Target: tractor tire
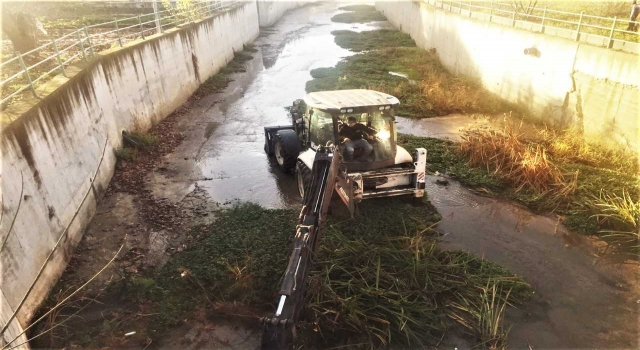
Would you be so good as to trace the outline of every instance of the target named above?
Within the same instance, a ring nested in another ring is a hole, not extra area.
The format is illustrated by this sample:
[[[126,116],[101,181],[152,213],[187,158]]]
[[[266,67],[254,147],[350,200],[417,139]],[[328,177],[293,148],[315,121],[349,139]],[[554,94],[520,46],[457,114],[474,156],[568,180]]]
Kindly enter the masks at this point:
[[[306,192],[310,185],[311,181],[311,170],[300,160],[298,160],[296,166],[296,181],[301,198],[304,199]]]
[[[265,136],[265,139],[264,150],[268,157],[269,156],[273,156],[273,151],[269,146],[268,140],[267,140]]]
[[[292,171],[296,165],[297,158],[302,149],[302,146],[298,136],[293,130],[280,130],[275,134],[274,145],[274,154],[277,162],[282,171],[286,173]]]

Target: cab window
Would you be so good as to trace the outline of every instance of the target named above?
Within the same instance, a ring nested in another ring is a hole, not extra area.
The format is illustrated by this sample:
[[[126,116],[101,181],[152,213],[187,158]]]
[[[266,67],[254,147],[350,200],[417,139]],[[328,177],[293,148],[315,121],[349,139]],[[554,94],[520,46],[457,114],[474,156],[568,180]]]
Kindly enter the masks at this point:
[[[310,135],[310,140],[313,144],[325,146],[329,141],[334,142],[334,138],[333,119],[330,113],[319,110],[314,109],[309,111],[310,116],[311,120]]]

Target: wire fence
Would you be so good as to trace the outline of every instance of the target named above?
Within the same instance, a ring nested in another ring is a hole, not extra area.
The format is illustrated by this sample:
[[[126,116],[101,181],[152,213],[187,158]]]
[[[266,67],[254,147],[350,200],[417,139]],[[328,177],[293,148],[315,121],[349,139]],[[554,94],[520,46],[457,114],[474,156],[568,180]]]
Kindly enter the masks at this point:
[[[195,2],[188,6],[181,6],[165,8],[161,3],[153,2],[154,12],[125,18],[120,18],[79,28],[65,35],[52,39],[47,43],[27,52],[15,52],[13,57],[0,63],[1,80],[0,85],[1,98],[0,103],[0,109],[4,110],[7,106],[29,94],[39,99],[37,87],[60,73],[66,77],[69,66],[78,62],[87,61],[99,52],[112,47],[121,47],[126,43],[160,33],[183,24],[206,18],[233,8],[245,2],[241,1],[202,1]]]
[[[469,1],[423,0],[423,1],[441,9],[467,17],[560,37],[604,47],[638,54],[638,22],[624,19],[589,15],[582,12],[578,13],[553,10],[546,8],[533,8],[522,10],[517,9],[509,2]]]

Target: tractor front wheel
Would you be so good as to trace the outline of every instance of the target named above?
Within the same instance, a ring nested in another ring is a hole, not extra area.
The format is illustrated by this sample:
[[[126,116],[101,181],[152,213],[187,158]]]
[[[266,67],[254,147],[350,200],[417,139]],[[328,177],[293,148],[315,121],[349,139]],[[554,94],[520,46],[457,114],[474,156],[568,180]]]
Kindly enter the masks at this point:
[[[296,166],[296,180],[300,196],[304,199],[305,193],[310,184],[311,180],[311,171],[305,164],[305,163],[298,159]]]
[[[275,135],[274,144],[274,154],[277,162],[282,171],[286,173],[292,171],[296,165],[297,158],[302,148],[298,135],[292,130],[280,130]]]

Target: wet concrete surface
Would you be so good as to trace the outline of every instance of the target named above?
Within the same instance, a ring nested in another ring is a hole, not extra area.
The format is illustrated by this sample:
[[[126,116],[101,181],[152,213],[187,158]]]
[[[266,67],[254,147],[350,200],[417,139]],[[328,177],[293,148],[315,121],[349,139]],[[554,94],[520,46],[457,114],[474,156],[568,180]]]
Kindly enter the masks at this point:
[[[264,29],[254,44],[259,52],[251,53],[255,58],[247,63],[247,72],[229,75],[233,81],[224,92],[206,97],[194,104],[182,124],[186,139],[173,155],[166,158],[164,166],[172,172],[170,177],[156,173],[149,175],[155,196],[170,197],[176,200],[188,193],[193,185],[197,184],[207,191],[211,198],[221,204],[228,204],[237,200],[254,202],[267,207],[297,207],[300,202],[296,186],[291,180],[291,175],[282,174],[273,161],[267,158],[263,150],[265,126],[292,124],[285,110],[295,99],[304,98],[306,82],[311,79],[310,72],[314,68],[334,66],[340,59],[352,54],[334,44],[333,30],[348,29],[357,31],[381,28],[379,24],[343,24],[330,22],[330,18],[339,12],[337,3],[324,3],[302,7],[290,12],[273,27]]]
[[[398,132],[400,133],[413,134],[425,137],[439,138],[443,139],[458,140],[465,129],[481,128],[493,125],[487,116],[471,116],[458,114],[454,114],[442,117],[425,119],[415,119],[404,117],[396,117]]]

